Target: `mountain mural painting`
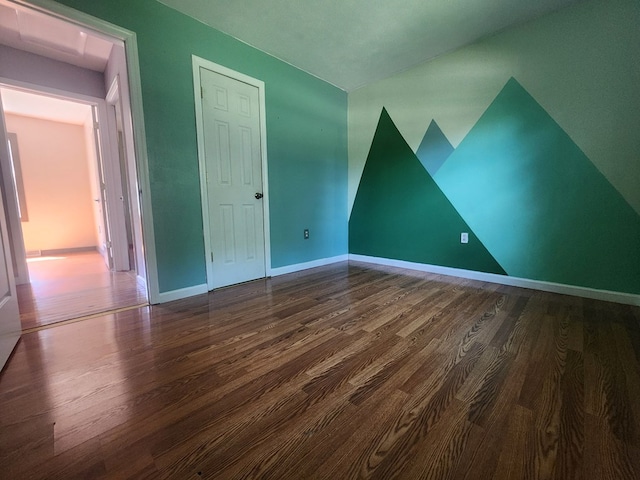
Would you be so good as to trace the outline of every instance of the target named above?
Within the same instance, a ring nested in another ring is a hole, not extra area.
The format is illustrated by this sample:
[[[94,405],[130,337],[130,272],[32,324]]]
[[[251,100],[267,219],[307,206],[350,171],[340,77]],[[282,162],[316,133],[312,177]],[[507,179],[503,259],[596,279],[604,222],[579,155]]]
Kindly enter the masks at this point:
[[[478,239],[471,229],[454,208],[422,165],[399,132],[385,109],[383,108],[356,196],[349,224],[349,247],[350,253],[502,274],[503,270]],[[460,244],[460,232],[469,232],[469,244]]]
[[[551,116],[515,79],[511,78],[455,150],[435,122],[431,123],[416,154],[412,152],[393,123],[387,112],[383,109],[359,186],[349,224],[350,252],[374,256],[495,273],[548,282],[640,295],[640,217]],[[459,236],[462,231],[470,231],[470,245],[460,245]]]

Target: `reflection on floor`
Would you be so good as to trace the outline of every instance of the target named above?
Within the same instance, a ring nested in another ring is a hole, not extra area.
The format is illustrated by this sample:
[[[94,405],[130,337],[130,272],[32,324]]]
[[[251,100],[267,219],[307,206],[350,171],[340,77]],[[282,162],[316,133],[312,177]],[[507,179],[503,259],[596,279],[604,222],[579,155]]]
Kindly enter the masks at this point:
[[[102,257],[97,251],[52,256],[34,257],[27,259],[31,284],[19,285],[17,289],[22,329],[25,330],[83,316],[147,303],[146,289],[136,277],[135,272],[110,272],[106,266]]]

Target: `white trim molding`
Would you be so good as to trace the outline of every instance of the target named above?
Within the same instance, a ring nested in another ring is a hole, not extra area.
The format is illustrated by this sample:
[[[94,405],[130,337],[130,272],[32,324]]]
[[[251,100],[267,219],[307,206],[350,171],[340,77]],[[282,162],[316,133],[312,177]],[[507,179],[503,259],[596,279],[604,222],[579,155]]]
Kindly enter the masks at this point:
[[[202,284],[198,285],[175,290],[160,293],[158,296],[158,303],[164,303],[182,299],[202,294],[208,293],[208,289],[206,284]]]
[[[349,255],[346,254],[337,256],[320,259],[302,263],[289,265],[271,269],[271,276],[278,276],[296,272],[308,269],[332,264],[349,260]]]
[[[343,255],[320,259],[308,262],[290,265],[271,269],[271,274],[267,276],[278,276],[296,272],[312,268],[328,265],[340,262],[346,262],[350,257],[346,254]],[[197,295],[208,293],[209,291],[207,284],[202,284],[194,286],[161,293],[159,295],[159,303],[163,303],[177,300]]]
[[[640,306],[640,295],[589,288],[521,278],[504,275],[480,272],[462,269],[383,258],[353,254],[349,254],[349,260],[380,265],[403,268],[425,272],[506,285],[580,297],[631,305]]]

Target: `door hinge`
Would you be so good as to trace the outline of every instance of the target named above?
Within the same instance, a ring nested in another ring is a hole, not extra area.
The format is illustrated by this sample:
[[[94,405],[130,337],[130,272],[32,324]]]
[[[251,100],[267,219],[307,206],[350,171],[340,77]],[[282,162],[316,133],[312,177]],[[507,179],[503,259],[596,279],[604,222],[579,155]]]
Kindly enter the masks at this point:
[[[204,96],[204,91],[202,85],[200,90],[201,92],[201,97],[203,100]]]
[[[213,254],[212,250],[210,253],[211,261],[212,262],[214,261]]]

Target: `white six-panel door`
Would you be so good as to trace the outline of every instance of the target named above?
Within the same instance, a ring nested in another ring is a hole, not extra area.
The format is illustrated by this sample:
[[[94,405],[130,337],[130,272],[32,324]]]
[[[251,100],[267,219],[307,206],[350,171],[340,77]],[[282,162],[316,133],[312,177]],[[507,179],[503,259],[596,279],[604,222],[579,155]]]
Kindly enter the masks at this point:
[[[16,286],[13,272],[6,217],[2,194],[4,187],[0,181],[0,370],[4,366],[19,338],[21,333],[21,328],[16,291]],[[0,165],[7,165],[9,153],[1,99],[0,100]],[[9,173],[3,170],[2,175],[6,175]]]
[[[21,330],[17,300],[15,282],[11,265],[11,258],[9,249],[5,215],[1,195],[0,197],[0,370],[4,366],[20,336]]]
[[[200,67],[202,131],[204,144],[206,190],[208,217],[209,252],[207,260],[210,264],[208,284],[211,289],[266,277],[265,244],[263,182],[259,91],[257,87],[222,74]]]

